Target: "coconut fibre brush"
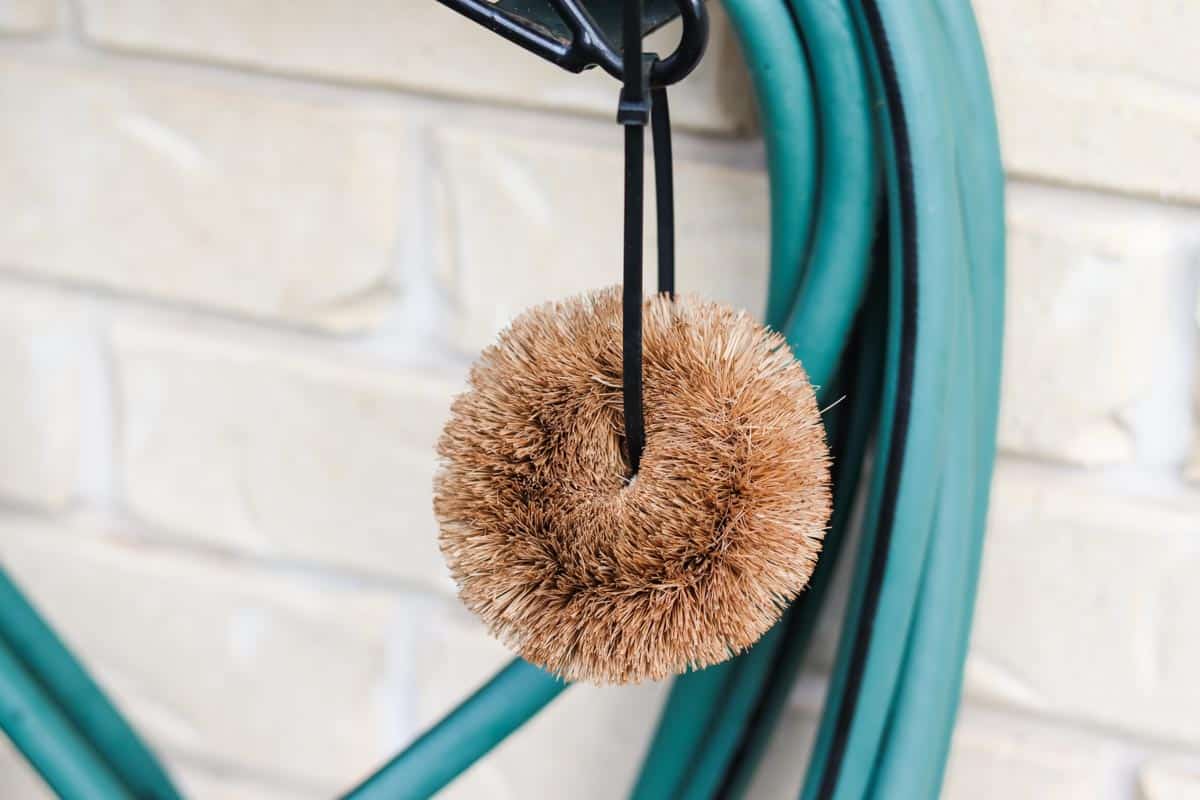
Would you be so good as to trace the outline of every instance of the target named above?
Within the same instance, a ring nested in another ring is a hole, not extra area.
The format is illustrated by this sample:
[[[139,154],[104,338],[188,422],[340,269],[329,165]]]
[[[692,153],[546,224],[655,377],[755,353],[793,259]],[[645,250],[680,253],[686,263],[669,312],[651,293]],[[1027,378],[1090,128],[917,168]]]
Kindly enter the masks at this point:
[[[661,678],[723,661],[754,644],[806,584],[816,561],[830,509],[827,448],[813,389],[783,338],[742,313],[692,296],[659,295],[645,303],[643,325],[646,444],[634,475],[622,420],[621,292],[610,289],[533,309],[520,316],[483,355],[470,374],[470,389],[457,399],[438,447],[444,465],[436,480],[435,510],[442,527],[441,546],[465,604],[522,657],[568,680],[610,684]]]

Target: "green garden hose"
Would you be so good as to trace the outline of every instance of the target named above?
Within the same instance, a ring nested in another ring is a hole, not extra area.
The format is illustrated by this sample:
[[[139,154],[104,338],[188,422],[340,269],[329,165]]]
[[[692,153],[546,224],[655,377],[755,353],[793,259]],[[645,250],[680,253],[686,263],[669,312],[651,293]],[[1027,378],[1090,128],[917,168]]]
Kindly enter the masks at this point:
[[[390,800],[430,797],[527,721],[566,688],[566,684],[518,658],[503,669],[473,696],[348,795],[359,800]]]
[[[957,0],[938,3],[796,3],[794,36],[802,37],[815,71],[838,41],[813,21],[816,13],[841,5],[856,29],[861,58],[870,75],[886,177],[888,249],[875,268],[889,271],[888,345],[882,349],[886,371],[882,418],[878,420],[874,475],[854,586],[818,741],[805,784],[803,797],[932,797],[937,795],[957,703],[974,592],[994,444],[1003,297],[1003,182],[986,71],[968,4]],[[738,663],[774,657],[778,666],[765,693],[778,708],[799,659],[813,626],[794,624],[821,603],[834,554],[827,552],[809,591],[788,614],[783,655],[768,639],[728,667],[757,681],[757,671],[739,670]],[[762,51],[780,52],[776,4],[730,2],[730,13],[759,86],[765,81]],[[719,796],[736,796],[745,789],[770,729],[770,720],[760,714],[735,755]],[[713,727],[739,724],[742,717],[735,678],[723,693],[696,700],[713,708]],[[711,774],[713,760],[729,761],[729,751],[719,747],[673,754],[689,767],[672,766],[671,774]],[[814,108],[819,142],[845,139],[820,99]],[[714,797],[711,780],[698,786],[694,778],[656,796]],[[785,329],[806,365],[811,357],[796,328],[813,312],[808,304]],[[846,389],[849,405],[871,402],[861,377]],[[818,97],[842,88],[828,73],[815,84]],[[854,265],[817,260],[807,270],[845,271]],[[821,151],[822,174],[837,175],[842,166]],[[657,759],[644,767],[642,786],[649,784],[662,762]],[[668,712],[660,724],[660,738],[676,724]],[[831,539],[840,544],[840,518],[835,518]]]
[[[757,646],[729,662],[676,679],[633,795],[645,799],[740,797],[746,792],[802,662],[853,518],[862,517],[850,598],[814,749],[801,798],[933,798],[939,791],[961,687],[994,456],[1003,307],[1003,178],[986,67],[969,0],[725,0],[758,93],[770,175],[772,238],[768,323],[782,330],[819,388],[835,458],[835,510],[824,553],[807,591]],[[177,797],[165,774],[64,648],[0,573],[0,724],[62,797]],[[518,659],[347,797],[362,800],[429,797],[557,696],[565,684]],[[852,514],[860,494],[866,497],[861,515]]]
[[[94,800],[129,797],[175,800],[180,796],[156,759],[54,632],[32,607],[1,567],[0,572],[0,726],[61,797]]]
[[[72,725],[61,708],[43,691],[7,645],[0,643],[0,712],[5,724],[5,731],[31,764],[44,776],[48,784],[61,796],[95,798],[99,800],[128,800],[133,797],[109,767]]]

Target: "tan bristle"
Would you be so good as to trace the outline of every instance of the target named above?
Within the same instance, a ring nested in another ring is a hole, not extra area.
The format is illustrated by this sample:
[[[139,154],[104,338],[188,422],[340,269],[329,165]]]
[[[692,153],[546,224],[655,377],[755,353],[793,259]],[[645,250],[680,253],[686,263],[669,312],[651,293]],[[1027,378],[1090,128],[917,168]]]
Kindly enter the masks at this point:
[[[813,388],[783,339],[741,312],[690,296],[650,298],[644,312],[645,447],[638,475],[630,481],[623,439],[621,376],[621,297],[615,288],[528,310],[485,351],[471,372],[468,391],[457,398],[438,446],[443,465],[435,481],[434,509],[441,525],[440,545],[466,605],[523,658],[569,680],[618,684],[660,678],[725,660],[756,642],[805,586],[814,568],[831,508],[828,451]]]

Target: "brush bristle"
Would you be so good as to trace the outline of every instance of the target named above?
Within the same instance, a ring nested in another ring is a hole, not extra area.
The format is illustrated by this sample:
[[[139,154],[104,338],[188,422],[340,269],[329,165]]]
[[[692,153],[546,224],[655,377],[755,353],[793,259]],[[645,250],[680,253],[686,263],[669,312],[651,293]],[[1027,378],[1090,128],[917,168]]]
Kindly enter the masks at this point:
[[[651,298],[645,304],[643,327],[646,443],[638,475],[630,480],[623,438],[621,375],[621,297],[615,288],[527,310],[484,352],[470,374],[469,389],[456,399],[438,447],[443,464],[435,481],[434,509],[441,525],[440,544],[463,601],[498,637],[527,660],[573,682],[624,683],[664,677],[726,660],[754,643],[806,585],[816,562],[831,508],[828,449],[813,388],[783,339],[741,312],[690,296]]]

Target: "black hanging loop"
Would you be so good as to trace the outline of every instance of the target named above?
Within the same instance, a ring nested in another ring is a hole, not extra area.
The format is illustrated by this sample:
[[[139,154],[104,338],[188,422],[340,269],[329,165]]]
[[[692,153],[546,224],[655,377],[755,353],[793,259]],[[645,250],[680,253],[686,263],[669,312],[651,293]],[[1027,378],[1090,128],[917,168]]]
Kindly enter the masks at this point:
[[[709,21],[703,0],[439,0],[442,4],[470,18],[520,46],[574,73],[597,65],[623,82],[616,120],[625,127],[624,218],[624,275],[622,313],[622,395],[625,436],[631,477],[638,473],[645,442],[643,396],[642,299],[645,127],[651,124],[655,163],[656,216],[658,247],[658,291],[675,297],[675,261],[672,148],[666,87],[686,77],[698,64],[708,44]],[[682,35],[675,51],[663,59],[642,52],[642,37],[677,17],[682,21]]]
[[[638,29],[641,0],[626,0],[625,63],[639,63],[642,69],[625,75],[618,108],[618,120],[625,128],[625,185],[622,347],[623,416],[631,476],[637,474],[645,442],[643,391],[642,297],[643,293],[644,138],[645,126],[651,123],[655,162],[656,217],[658,250],[658,292],[675,296],[673,169],[669,109],[665,87],[650,88],[650,77],[658,60],[655,55],[641,53],[641,40],[630,35]]]
[[[658,274],[658,292],[668,294],[673,300],[675,295],[675,229],[673,193],[673,160],[669,108],[666,87],[656,87],[651,91],[652,109],[652,134],[655,174]]]
[[[625,0],[624,33],[624,63],[626,67],[616,120],[625,127],[624,210],[624,258],[622,324],[622,374],[625,439],[631,478],[638,473],[645,440],[644,431],[642,358],[642,277],[644,163],[644,128],[650,119],[649,66],[654,62],[644,57],[641,48],[642,0]]]

